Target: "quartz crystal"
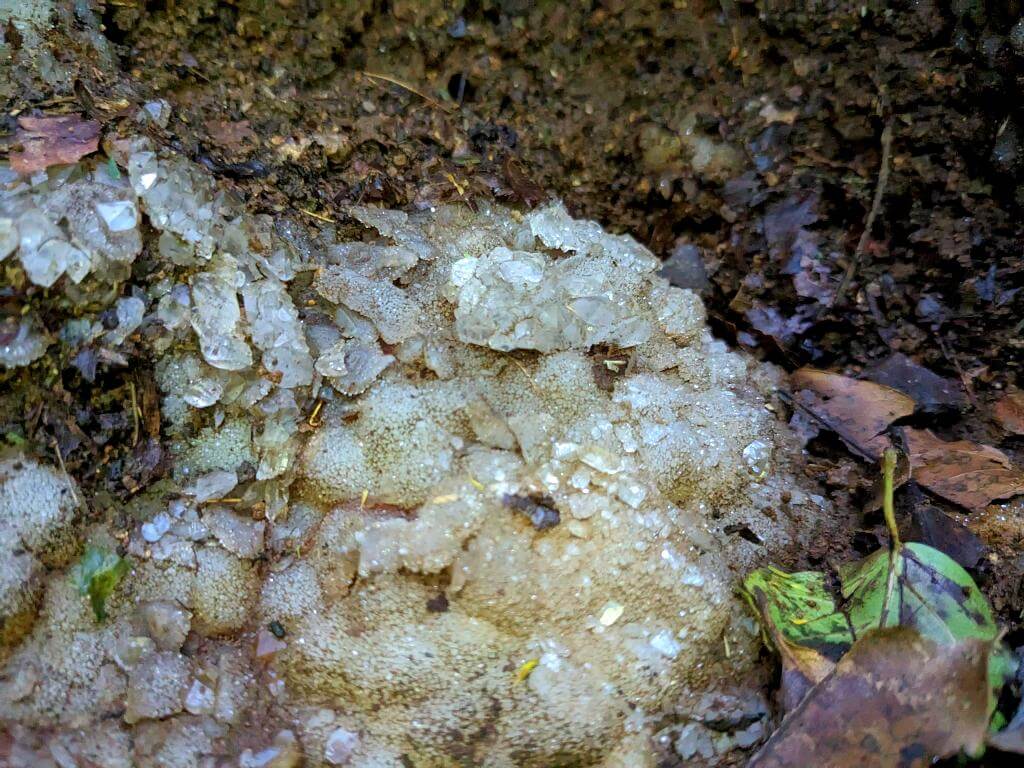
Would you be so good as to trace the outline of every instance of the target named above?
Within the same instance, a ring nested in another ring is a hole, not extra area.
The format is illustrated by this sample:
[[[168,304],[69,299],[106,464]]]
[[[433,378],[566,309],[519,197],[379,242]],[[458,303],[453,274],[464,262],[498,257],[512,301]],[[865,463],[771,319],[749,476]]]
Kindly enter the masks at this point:
[[[279,385],[283,387],[305,386],[311,383],[313,365],[302,325],[299,321],[294,305],[283,284],[274,277],[248,283],[241,289],[252,341],[263,353],[263,364],[266,369],[281,374]]]
[[[655,257],[631,237],[608,235],[597,223],[574,220],[557,201],[523,214],[483,202],[407,213],[356,205],[348,213],[366,229],[349,242],[350,227],[250,212],[203,168],[139,139],[119,138],[109,145],[118,174],[99,156],[24,180],[0,171],[0,259],[71,310],[53,323],[53,344],[86,369],[93,349],[105,364],[153,362],[156,394],[136,372],[139,440],[119,464],[126,497],[105,517],[103,500],[83,527],[80,493],[61,472],[21,458],[0,462],[0,698],[5,720],[64,739],[109,729],[126,745],[121,765],[204,765],[230,752],[239,766],[453,764],[524,765],[642,765],[644,760],[599,763],[631,743],[647,758],[649,718],[708,688],[705,660],[713,654],[726,678],[746,679],[757,637],[743,635],[734,576],[766,552],[721,531],[745,526],[770,547],[793,541],[801,515],[776,516],[784,490],[795,513],[811,499],[781,460],[777,427],[764,405],[767,377],[747,377],[748,362],[710,338],[700,298],[659,278]],[[130,570],[110,595],[101,623],[65,573],[87,543],[125,558]],[[0,365],[28,365],[45,353],[51,338],[32,309],[0,325]],[[693,757],[707,752],[702,730],[668,742]],[[140,121],[159,127],[170,109],[163,103],[144,106]],[[722,638],[736,639],[735,653],[721,655]],[[145,245],[145,269],[132,268]]]
[[[0,364],[7,368],[29,365],[44,354],[50,342],[46,334],[42,332],[37,322],[32,316],[19,319],[13,318],[6,318],[0,321]]]
[[[367,343],[351,339],[346,339],[339,342],[323,353],[316,362],[316,372],[330,379],[337,390],[345,394],[354,395],[364,392],[382,372],[396,359],[392,356],[382,353],[377,342]]]
[[[623,287],[619,264],[604,255],[573,256],[556,262],[543,255],[498,247],[478,258],[463,259],[452,266],[451,292],[456,304],[456,331],[462,341],[488,346],[496,350],[533,349],[545,352],[607,344],[623,347],[637,346],[647,340],[651,332],[650,321],[640,315],[640,309],[627,301],[608,298]]]
[[[114,233],[128,231],[138,226],[138,213],[134,202],[126,200],[119,200],[111,202],[96,203],[96,210],[110,232]]]
[[[0,262],[5,259],[18,247],[19,239],[19,235],[18,230],[13,219],[5,216],[0,216]]]
[[[191,279],[193,313],[190,321],[199,338],[199,343],[204,359],[213,367],[225,370],[239,370],[251,366],[253,361],[252,352],[242,334],[237,290],[239,274],[233,258],[223,255],[215,270],[194,274]]]
[[[113,346],[120,346],[142,323],[145,311],[145,302],[136,297],[125,297],[118,299],[116,305],[116,312],[117,326],[106,334],[106,342]]]

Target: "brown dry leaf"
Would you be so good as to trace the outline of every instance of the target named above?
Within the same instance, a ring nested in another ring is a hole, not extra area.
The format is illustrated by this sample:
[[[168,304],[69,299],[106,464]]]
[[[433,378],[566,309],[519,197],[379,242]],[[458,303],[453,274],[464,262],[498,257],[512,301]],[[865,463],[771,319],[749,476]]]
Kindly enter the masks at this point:
[[[773,641],[780,654],[782,665],[782,678],[780,684],[780,694],[783,711],[789,712],[794,710],[812,688],[823,680],[833,671],[835,664],[829,659],[813,649],[789,643],[776,632],[773,636]]]
[[[1000,425],[1009,432],[1018,435],[1024,435],[1024,391],[1015,391],[1007,394],[995,404],[993,414]]]
[[[212,142],[223,149],[235,151],[242,149],[245,145],[258,143],[258,139],[248,120],[237,121],[215,120],[207,120],[206,125],[206,130]]]
[[[868,381],[859,380],[813,368],[801,368],[790,375],[793,388],[809,391],[812,402],[802,401],[802,405],[809,410],[826,426],[837,434],[851,449],[867,458],[877,460],[890,443],[884,432],[894,421],[912,414],[915,407],[914,400],[895,389]]]
[[[918,483],[938,495],[973,511],[983,511],[993,500],[1007,498],[1024,492],[1024,472],[1014,466],[1005,454],[992,447],[964,440],[949,442],[940,440],[930,430],[904,429],[913,477]]]
[[[18,118],[18,127],[15,137],[17,143],[21,145],[23,151],[10,153],[11,168],[19,173],[33,173],[54,165],[76,162],[82,157],[98,150],[100,125],[97,121],[83,119],[77,115],[35,118],[31,117]]]
[[[990,644],[977,640],[939,646],[906,627],[875,630],[857,641],[828,678],[814,688],[749,763],[747,768],[805,768],[811,764],[833,768],[891,768],[929,765],[935,758],[976,751],[984,744],[989,719],[987,674]]]

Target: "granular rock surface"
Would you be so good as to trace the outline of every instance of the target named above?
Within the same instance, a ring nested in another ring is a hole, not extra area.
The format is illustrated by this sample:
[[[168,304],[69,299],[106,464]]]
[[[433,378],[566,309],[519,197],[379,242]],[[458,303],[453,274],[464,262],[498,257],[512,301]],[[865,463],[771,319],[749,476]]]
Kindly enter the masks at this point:
[[[63,754],[102,766],[452,766],[653,765],[665,718],[689,709],[696,729],[711,692],[751,671],[757,646],[752,621],[734,595],[736,573],[759,557],[798,545],[795,521],[820,508],[789,473],[786,455],[793,450],[770,409],[773,375],[711,338],[699,297],[658,277],[658,261],[635,240],[571,218],[557,201],[527,213],[498,207],[441,206],[414,214],[360,206],[348,210],[350,224],[319,227],[249,213],[201,169],[138,138],[114,141],[109,162],[91,161],[24,178],[4,170],[0,204],[6,262],[30,283],[59,293],[68,315],[60,338],[89,337],[112,354],[131,337],[154,361],[164,427],[171,439],[170,474],[116,515],[92,515],[81,541],[124,556],[131,567],[98,620],[63,568],[67,560],[31,550],[3,561],[4,612],[18,615],[18,633],[4,631],[0,713],[11,733],[11,765],[64,765]],[[1,360],[8,367],[24,365],[53,344],[28,307]],[[76,518],[71,501],[26,494],[27,515],[63,532]],[[63,475],[22,457],[3,464],[4,495]],[[728,753],[728,738],[704,729],[703,758]],[[139,120],[160,118],[156,103]]]

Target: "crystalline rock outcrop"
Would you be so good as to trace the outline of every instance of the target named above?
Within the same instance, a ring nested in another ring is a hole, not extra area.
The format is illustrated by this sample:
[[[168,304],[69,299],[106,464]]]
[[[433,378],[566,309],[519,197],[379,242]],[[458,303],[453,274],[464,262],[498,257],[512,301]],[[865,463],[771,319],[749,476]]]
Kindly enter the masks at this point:
[[[112,162],[84,163],[24,179],[0,169],[0,259],[17,260],[29,281],[75,298],[131,283],[114,302],[115,328],[92,332],[99,345],[144,344],[154,359],[164,425],[173,454],[171,482],[134,500],[131,513],[84,525],[77,494],[59,470],[18,455],[0,462],[0,660],[0,716],[12,733],[12,764],[57,765],[56,753],[101,766],[452,766],[651,765],[650,730],[658,715],[747,663],[757,641],[734,591],[736,574],[757,547],[722,532],[731,522],[776,545],[795,536],[778,507],[808,504],[782,459],[786,439],[764,404],[772,376],[710,337],[699,297],[657,277],[658,261],[633,239],[572,218],[557,201],[525,214],[494,206],[446,206],[412,214],[355,206],[346,229],[252,215],[224,196],[202,169],[138,140],[115,142]],[[108,600],[108,619],[98,621],[63,569],[84,541],[124,553],[132,568]],[[0,356],[5,367],[28,365],[46,350],[41,323],[28,312]],[[132,283],[132,264],[145,249],[154,264]]]

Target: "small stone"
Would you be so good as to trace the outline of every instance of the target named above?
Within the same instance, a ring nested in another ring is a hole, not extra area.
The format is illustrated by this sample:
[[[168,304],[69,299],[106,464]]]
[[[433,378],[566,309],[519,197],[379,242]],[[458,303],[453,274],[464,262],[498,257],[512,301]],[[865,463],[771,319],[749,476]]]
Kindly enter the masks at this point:
[[[126,200],[120,200],[112,202],[97,203],[95,207],[97,212],[110,232],[115,233],[127,231],[137,227],[139,218],[138,211],[134,202]]]
[[[307,344],[303,327],[291,298],[280,281],[270,278],[247,283],[242,290],[243,302],[253,343],[263,351],[262,363],[267,370],[281,374],[279,385],[283,387],[307,386],[312,382],[313,364]]]
[[[253,360],[252,352],[242,336],[240,328],[241,315],[236,289],[238,274],[233,261],[225,257],[218,270],[194,274],[191,279],[193,312],[191,318],[193,328],[198,336],[203,357],[212,367],[232,371],[251,367]]]
[[[352,339],[346,339],[340,341],[324,352],[318,359],[315,367],[317,372],[330,379],[335,388],[344,394],[355,395],[364,392],[389,365],[394,362],[395,358],[382,352],[376,341],[368,343]]]
[[[215,693],[213,689],[198,680],[194,680],[185,698],[185,709],[189,712],[196,715],[205,715],[210,714],[214,711],[215,697]]]
[[[573,537],[584,539],[588,538],[590,534],[589,527],[586,522],[579,520],[571,520],[567,525],[567,529]]]
[[[255,653],[256,659],[267,659],[284,650],[288,647],[286,643],[276,637],[273,633],[266,630],[260,630],[257,636],[257,643]]]
[[[67,241],[57,238],[51,238],[33,250],[22,247],[19,252],[22,265],[26,274],[31,282],[42,287],[51,287],[64,272],[69,263],[82,257],[81,251]]]
[[[599,472],[606,474],[615,474],[622,470],[622,462],[619,456],[600,446],[594,445],[586,445],[581,447],[579,454],[580,461]]]
[[[154,641],[159,649],[165,651],[179,651],[184,644],[191,627],[191,613],[179,605],[169,601],[152,601],[144,603],[140,608],[140,614],[149,635]]]
[[[136,119],[141,123],[149,122],[161,128],[167,127],[171,112],[171,108],[167,101],[161,99],[148,102],[144,104],[137,114]]]
[[[157,319],[169,330],[174,330],[182,326],[188,321],[191,302],[190,294],[187,286],[178,284],[170,292],[160,298],[156,309]]]
[[[195,372],[189,377],[187,386],[182,395],[183,400],[190,405],[197,408],[206,408],[218,402],[224,394],[228,381],[227,374],[194,360],[196,364]]]
[[[616,490],[616,494],[619,499],[634,509],[639,509],[646,498],[647,492],[643,486],[636,483],[624,482],[619,484]]]
[[[689,723],[683,726],[674,744],[674,748],[677,754],[685,760],[689,760],[697,756],[707,759],[712,758],[715,752],[710,733],[704,726],[698,723]]]
[[[190,671],[189,660],[175,652],[156,652],[143,659],[131,669],[125,704],[124,721],[130,724],[146,719],[159,719],[182,711],[183,695],[187,690]]]
[[[219,470],[199,476],[185,492],[195,497],[197,502],[202,503],[213,499],[226,497],[236,486],[238,482],[236,472],[228,470]]]
[[[255,753],[250,749],[245,749],[239,757],[238,768],[297,768],[301,763],[302,756],[294,733],[289,730],[283,730],[276,735],[272,746]]]
[[[0,217],[0,261],[2,261],[15,251],[19,243],[19,237],[18,230],[13,219],[6,217]]]
[[[145,541],[152,543],[159,541],[170,528],[171,524],[170,517],[165,513],[161,512],[154,516],[153,520],[145,523],[141,526],[141,533]]]
[[[266,523],[262,520],[258,521],[237,514],[225,508],[218,507],[207,511],[204,515],[203,521],[223,547],[239,557],[251,559],[259,556],[263,552]]]
[[[624,606],[617,602],[613,601],[609,601],[604,607],[600,616],[599,621],[602,626],[607,627],[611,626],[617,622],[624,612]]]
[[[152,638],[144,636],[131,636],[120,639],[115,646],[114,660],[122,670],[128,671],[135,667],[140,661],[155,652],[156,646]]]
[[[699,292],[710,290],[710,284],[701,251],[697,246],[686,243],[679,243],[673,250],[669,258],[665,260],[659,273],[676,287],[689,289]]]
[[[145,302],[137,297],[124,297],[117,299],[116,310],[117,326],[106,334],[105,340],[110,345],[116,347],[124,343],[128,336],[132,334],[142,323],[145,311]]]
[[[744,461],[751,475],[758,481],[764,480],[770,470],[771,452],[771,448],[770,444],[763,440],[758,439],[751,442],[744,448],[742,453]]]
[[[357,733],[341,728],[336,728],[328,737],[325,743],[324,758],[328,764],[338,766],[349,765],[360,743],[360,739]]]
[[[758,721],[753,723],[743,730],[737,731],[734,735],[736,746],[745,749],[749,749],[762,741],[765,737],[765,728],[762,721]]]

